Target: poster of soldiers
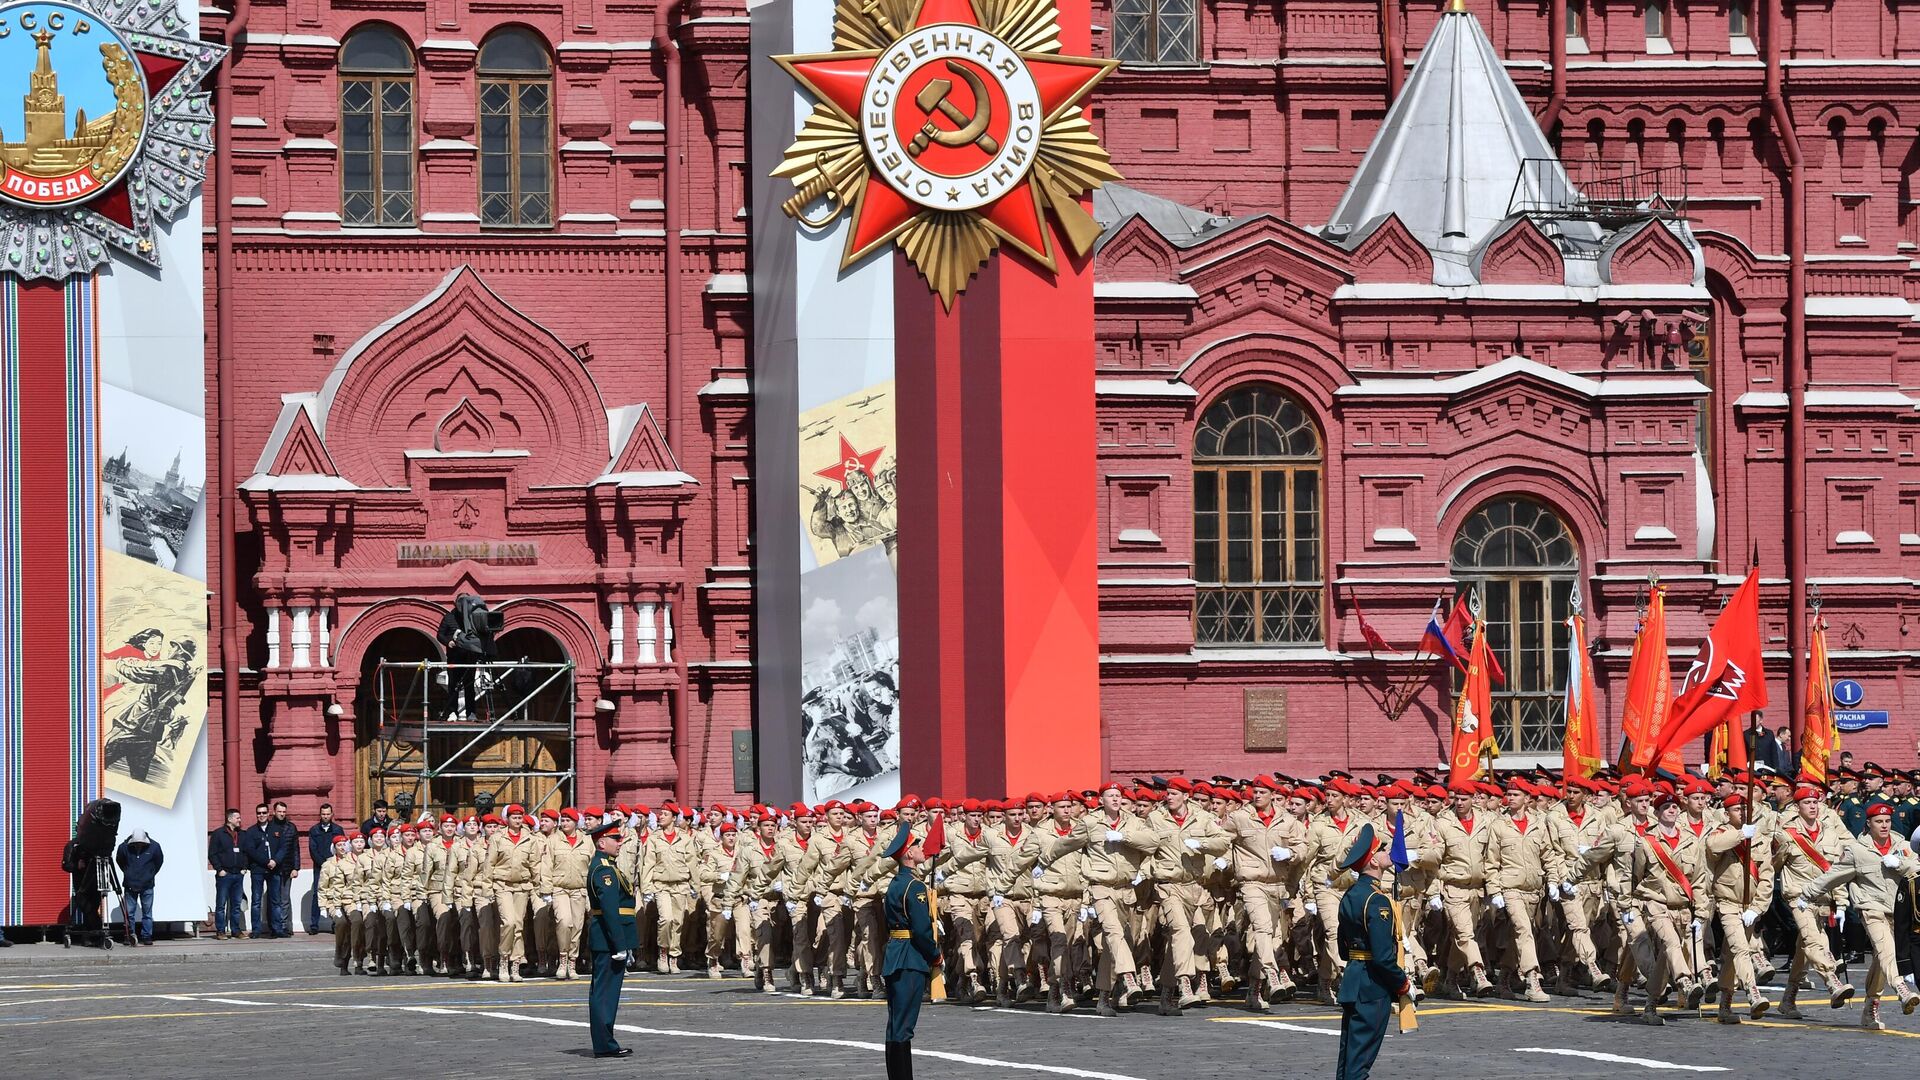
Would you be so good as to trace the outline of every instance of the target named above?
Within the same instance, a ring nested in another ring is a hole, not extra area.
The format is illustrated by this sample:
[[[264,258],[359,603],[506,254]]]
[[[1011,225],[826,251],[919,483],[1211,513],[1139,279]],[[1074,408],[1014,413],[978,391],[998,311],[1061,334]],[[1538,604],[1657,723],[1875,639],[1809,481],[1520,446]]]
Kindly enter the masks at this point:
[[[103,452],[106,456],[102,466],[102,527],[104,548],[165,569],[194,576],[203,544],[204,516],[196,514],[205,484],[204,419],[109,383],[102,388]]]
[[[809,649],[802,674],[803,799],[812,802],[832,797],[882,799],[897,798],[899,762],[899,643],[893,570],[882,548],[870,547],[802,577],[802,633],[805,641],[822,644],[821,650]]]
[[[894,447],[893,382],[871,386],[800,414],[799,482],[801,487],[800,507],[807,537],[818,565],[823,566],[878,544],[892,557],[897,531],[897,461]]]
[[[101,681],[105,782],[107,789],[169,809],[173,806],[206,715],[206,592],[203,584],[111,550],[104,555],[103,631]]]

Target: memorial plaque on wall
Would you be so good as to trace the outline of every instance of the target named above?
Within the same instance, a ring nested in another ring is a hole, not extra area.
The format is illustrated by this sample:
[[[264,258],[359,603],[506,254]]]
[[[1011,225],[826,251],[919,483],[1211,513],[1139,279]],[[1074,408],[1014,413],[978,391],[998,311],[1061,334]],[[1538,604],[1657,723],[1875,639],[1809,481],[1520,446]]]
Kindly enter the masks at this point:
[[[1244,749],[1248,751],[1285,751],[1287,747],[1288,719],[1287,714],[1287,690],[1283,687],[1244,688],[1243,711]]]

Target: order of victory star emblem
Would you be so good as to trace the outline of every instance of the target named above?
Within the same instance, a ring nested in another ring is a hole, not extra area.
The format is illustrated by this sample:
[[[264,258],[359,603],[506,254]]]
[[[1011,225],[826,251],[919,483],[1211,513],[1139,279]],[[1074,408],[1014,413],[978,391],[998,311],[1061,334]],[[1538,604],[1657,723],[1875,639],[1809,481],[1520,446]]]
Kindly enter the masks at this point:
[[[1101,229],[1078,200],[1105,181],[1120,179],[1083,114],[1081,101],[1117,62],[1061,55],[1056,0],[837,0],[833,53],[775,57],[818,101],[774,175],[790,179],[799,190],[782,208],[808,228],[824,228],[846,211],[852,214],[842,268],[891,243],[897,245],[947,306],[1003,242],[1051,273],[1057,265],[1049,212],[1076,256],[1089,252]]]

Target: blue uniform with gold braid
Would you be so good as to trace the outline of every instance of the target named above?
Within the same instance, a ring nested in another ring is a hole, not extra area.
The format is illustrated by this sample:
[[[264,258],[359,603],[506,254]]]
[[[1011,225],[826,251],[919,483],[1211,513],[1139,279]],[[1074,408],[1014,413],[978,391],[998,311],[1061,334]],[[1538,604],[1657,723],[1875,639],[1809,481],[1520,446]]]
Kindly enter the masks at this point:
[[[912,1080],[911,1045],[923,997],[927,992],[931,970],[942,961],[941,952],[934,933],[931,903],[926,884],[903,867],[890,882],[882,906],[889,935],[881,966],[887,1001],[887,1024],[885,1040],[887,1080]],[[900,828],[884,853],[886,858],[896,858],[911,838],[909,829]]]
[[[594,1056],[626,1056],[632,1052],[618,1046],[613,1030],[625,974],[625,959],[637,950],[639,942],[635,913],[637,907],[632,884],[626,881],[613,858],[597,849],[590,862],[587,878],[590,906],[586,928],[587,945],[593,959],[589,999],[590,1034]],[[596,842],[603,834],[618,837],[618,825],[610,824],[593,832]]]
[[[1397,962],[1397,943],[1390,899],[1375,878],[1361,874],[1343,895],[1338,910],[1337,945],[1346,962],[1338,991],[1342,1019],[1336,1080],[1366,1080],[1381,1048],[1396,999],[1410,990],[1410,981]],[[1341,869],[1362,870],[1378,844],[1370,825],[1363,825],[1346,857],[1341,860]]]

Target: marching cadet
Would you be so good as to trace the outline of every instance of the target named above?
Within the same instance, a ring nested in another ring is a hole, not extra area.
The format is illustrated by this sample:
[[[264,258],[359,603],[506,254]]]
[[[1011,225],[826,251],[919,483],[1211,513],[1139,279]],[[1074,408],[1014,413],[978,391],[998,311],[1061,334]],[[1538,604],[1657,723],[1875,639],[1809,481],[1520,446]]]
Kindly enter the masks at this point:
[[[364,910],[364,930],[369,957],[364,973],[370,977],[390,974],[388,967],[390,940],[390,924],[393,907],[388,884],[394,868],[386,829],[376,828],[368,835],[368,851],[359,861]]]
[[[618,857],[618,868],[637,889],[644,888],[641,884],[644,877],[646,842],[654,827],[655,819],[651,810],[642,803],[633,806],[617,805],[618,817],[610,819],[624,824],[622,845]],[[640,957],[646,949],[649,938],[655,936],[646,901],[643,894],[636,904],[637,914],[636,919],[641,941],[641,947],[628,956],[629,972],[638,971],[641,965]]]
[[[1275,800],[1281,782],[1265,774],[1252,780],[1253,802],[1231,812],[1224,830],[1231,835],[1231,862],[1238,885],[1238,900],[1246,920],[1252,952],[1247,964],[1247,1004],[1253,1011],[1268,1011],[1268,1001],[1290,1000],[1295,989],[1288,973],[1287,953],[1292,933],[1291,875],[1288,870],[1306,846],[1307,826],[1300,818],[1283,810]]]
[[[1862,1026],[1876,1031],[1886,1028],[1877,1011],[1882,987],[1892,986],[1901,999],[1903,1013],[1911,1015],[1920,1004],[1920,994],[1900,979],[1892,918],[1900,888],[1920,874],[1920,863],[1906,840],[1891,833],[1892,806],[1879,800],[1866,807],[1867,830],[1850,842],[1831,868],[1800,888],[1797,895],[1804,901],[1814,902],[1844,886],[1849,887],[1871,948],[1872,960],[1866,980]]]
[[[558,830],[549,837],[548,861],[557,959],[554,976],[561,979],[572,979],[580,974],[577,967],[581,949],[588,900],[587,889],[587,872],[594,853],[592,840],[580,831],[582,813],[570,807],[560,811]]]
[[[1211,860],[1228,852],[1229,837],[1212,815],[1191,802],[1192,783],[1184,778],[1170,780],[1163,805],[1148,815],[1147,822],[1157,831],[1159,842],[1149,867],[1159,896],[1159,925],[1166,930],[1159,1008],[1160,1015],[1180,1015],[1182,1009],[1204,1004],[1205,996],[1197,987],[1196,939],[1204,940],[1206,930],[1202,906],[1204,887],[1199,883]]]
[[[1509,984],[1509,995],[1542,1004],[1550,999],[1541,985],[1541,965],[1536,940],[1546,889],[1566,877],[1561,855],[1545,816],[1534,811],[1523,780],[1517,778],[1505,794],[1506,814],[1493,816],[1488,832],[1485,868],[1489,905],[1506,915],[1510,932],[1507,943],[1516,962],[1503,965],[1502,982],[1507,984],[1516,973],[1522,985],[1516,992]]]
[[[777,878],[776,885],[784,897],[783,907],[790,925],[792,945],[790,991],[809,996],[814,992],[815,942],[819,940],[821,909],[813,900],[818,893],[824,857],[832,848],[816,834],[816,819],[810,807],[796,802],[790,807],[791,831],[780,843],[779,852],[786,871],[783,885]]]
[[[879,997],[882,991],[879,969],[885,940],[883,901],[885,889],[897,867],[883,855],[889,836],[881,833],[882,813],[877,805],[863,801],[856,804],[857,829],[848,840],[854,857],[852,871],[853,899],[848,922],[858,972],[855,997]]]
[[[404,972],[409,975],[423,974],[423,965],[430,965],[432,956],[431,935],[424,932],[430,921],[424,909],[425,893],[425,848],[420,844],[417,829],[411,825],[403,825],[399,830],[400,847],[396,857],[394,884],[395,901],[393,951],[400,955]],[[420,945],[423,935],[428,940],[425,949]]]
[[[369,898],[373,895],[370,885],[368,845],[365,833],[354,832],[348,834],[350,842],[349,857],[344,868],[350,876],[343,884],[342,895],[348,902],[348,918],[350,925],[353,956],[353,971],[357,974],[367,974],[366,961],[371,943],[369,939],[371,926],[367,916],[372,911],[377,910],[377,903]]]
[[[1080,976],[1076,966],[1077,944],[1082,933],[1085,890],[1082,855],[1089,839],[1072,814],[1077,802],[1070,792],[1060,792],[1050,798],[1051,819],[1037,829],[1041,855],[1032,870],[1046,941],[1044,946],[1047,966],[1043,978],[1048,984],[1047,1012],[1062,1013],[1072,1010],[1074,986]]]
[[[1599,966],[1595,930],[1605,909],[1605,863],[1588,860],[1587,853],[1604,842],[1616,819],[1609,809],[1592,801],[1592,796],[1607,794],[1589,779],[1571,776],[1566,782],[1564,802],[1549,814],[1561,855],[1563,877],[1559,885],[1561,912],[1566,925],[1567,945],[1575,962],[1581,966],[1591,987],[1600,993],[1612,989],[1612,978]],[[1557,992],[1569,995],[1575,992],[1570,966],[1563,962]]]
[[[1802,976],[1809,966],[1826,982],[1830,993],[1830,1008],[1841,1008],[1855,994],[1853,985],[1839,981],[1834,959],[1827,945],[1825,923],[1830,916],[1844,921],[1847,906],[1844,892],[1836,887],[1808,896],[1808,886],[1827,873],[1846,852],[1850,836],[1841,827],[1823,819],[1824,807],[1818,787],[1803,785],[1794,791],[1794,812],[1782,820],[1776,845],[1782,893],[1791,899],[1789,909],[1798,935],[1778,1013],[1785,1018],[1799,1019],[1796,1001]]]
[[[1475,818],[1475,792],[1457,787],[1449,793],[1450,808],[1436,819],[1435,827],[1442,849],[1436,874],[1440,882],[1439,901],[1451,939],[1445,967],[1456,979],[1471,978],[1471,994],[1484,998],[1494,992],[1475,934],[1480,915],[1480,906],[1486,885],[1484,857],[1487,829],[1484,819]]]
[[[553,892],[551,882],[551,858],[553,851],[553,838],[558,835],[559,811],[549,807],[540,809],[535,820],[539,854],[543,863],[543,872],[540,876],[541,885],[536,889],[531,899],[528,923],[531,930],[529,956],[535,975],[551,978],[556,977],[559,963],[556,914],[553,908]]]
[[[464,948],[469,961],[468,979],[472,981],[484,978],[499,980],[499,925],[496,913],[495,893],[488,867],[488,850],[491,837],[503,827],[497,815],[488,814],[481,818],[469,818],[465,824],[467,846],[457,881],[462,884],[466,904],[462,910],[462,934]]]
[[[1413,994],[1411,981],[1397,962],[1397,946],[1391,902],[1380,886],[1380,878],[1391,862],[1370,824],[1363,824],[1355,832],[1351,847],[1335,862],[1338,869],[1357,875],[1337,904],[1337,942],[1344,965],[1337,996],[1342,1017],[1336,1080],[1367,1080],[1385,1038],[1387,1024],[1396,999]]]
[[[355,892],[357,876],[353,853],[352,834],[344,833],[335,837],[333,843],[333,857],[322,863],[319,877],[317,901],[323,913],[334,922],[334,961],[340,975],[348,975],[356,944],[360,922],[359,902]]]
[[[935,936],[928,888],[914,873],[925,859],[921,845],[912,842],[911,828],[898,828],[883,855],[899,865],[883,899],[888,938],[882,969],[887,1005],[885,1056],[888,1080],[912,1080],[912,1041],[923,996],[927,991],[930,973],[943,965],[943,956]]]
[[[501,982],[523,982],[522,967],[527,961],[525,936],[530,904],[535,893],[545,891],[543,850],[545,845],[528,826],[523,808],[516,803],[507,807],[507,825],[488,840],[487,872],[495,893],[494,902],[499,913]]]
[[[682,953],[682,937],[688,913],[697,894],[693,879],[698,868],[694,840],[684,828],[678,806],[668,803],[662,807],[663,821],[645,838],[640,888],[644,901],[655,906],[657,933],[655,971],[661,974],[680,971]]]
[[[592,834],[596,851],[589,864],[588,876],[590,897],[586,935],[587,946],[593,957],[589,996],[589,1022],[594,1057],[622,1057],[631,1055],[633,1050],[619,1046],[613,1032],[627,962],[638,945],[633,884],[617,869],[622,840],[620,822],[607,822]]]
[[[465,974],[464,960],[459,945],[459,912],[460,887],[457,881],[465,849],[458,836],[458,821],[450,812],[441,816],[438,826],[438,835],[422,844],[425,854],[423,871],[425,899],[423,926],[430,926],[435,936],[434,966],[429,973],[458,977]]]
[[[1390,839],[1404,821],[1406,868],[1383,873],[1382,882],[1391,876],[1389,895],[1404,904],[1406,915],[1404,940],[1411,977],[1428,992],[1438,985],[1441,973],[1439,968],[1430,963],[1422,939],[1421,926],[1428,911],[1428,898],[1436,894],[1437,883],[1434,874],[1439,862],[1441,847],[1431,814],[1413,796],[1420,793],[1419,785],[1408,780],[1389,790],[1384,831]]]
[[[984,814],[980,800],[969,798],[961,803],[960,828],[947,832],[945,848],[934,856],[934,880],[939,897],[940,912],[951,922],[952,936],[948,939],[959,967],[959,982],[951,999],[954,1004],[967,1005],[984,1001],[988,994],[982,974],[981,954],[983,930],[990,912],[987,906],[989,868],[986,862],[988,851],[984,830]]]
[[[745,936],[751,945],[742,947],[742,966],[753,963],[755,990],[770,993],[776,990],[772,969],[775,924],[774,912],[785,900],[787,868],[779,835],[778,822],[767,807],[756,807],[759,815],[750,838],[742,842],[741,869],[741,892],[747,899],[749,925]]]
[[[1147,824],[1123,808],[1124,791],[1118,782],[1109,782],[1099,793],[1100,812],[1086,816],[1076,827],[1085,834],[1080,870],[1086,882],[1087,904],[1093,908],[1100,951],[1097,973],[1098,1009],[1101,1016],[1116,1016],[1116,1005],[1130,1005],[1143,992],[1136,976],[1135,958],[1128,940],[1127,922],[1145,861],[1158,845],[1158,836]],[[1117,976],[1121,989],[1117,996],[1114,989]]]
[[[701,858],[699,879],[704,891],[710,895],[706,916],[706,953],[708,978],[722,978],[724,951],[730,939],[735,960],[744,972],[747,967],[750,937],[746,867],[742,850],[738,842],[737,825],[723,821],[718,828],[718,841]]]
[[[812,843],[821,849],[811,896],[816,919],[813,946],[812,992],[838,999],[846,998],[844,977],[851,930],[851,913],[847,901],[851,893],[855,852],[847,832],[851,819],[841,802],[829,801],[815,816],[824,816],[826,828],[814,834]],[[826,981],[822,982],[823,967]]]
[[[1724,823],[1715,827],[1705,841],[1712,880],[1713,900],[1721,944],[1717,1022],[1737,1025],[1740,1019],[1732,1013],[1732,995],[1737,985],[1748,990],[1750,1018],[1759,1019],[1771,1005],[1759,989],[1756,977],[1751,927],[1771,905],[1775,884],[1770,870],[1774,863],[1771,835],[1763,835],[1746,817],[1747,799],[1737,790],[1724,798]]]
[[[999,829],[989,829],[986,838],[990,895],[989,906],[1001,947],[993,973],[997,1006],[1006,1008],[1016,1001],[1031,1001],[1039,994],[1039,979],[1024,979],[1029,958],[1039,955],[1027,939],[1039,936],[1030,932],[1041,920],[1033,871],[1041,856],[1040,838],[1031,816],[1040,813],[1046,801],[1039,793],[1031,793],[1022,804],[1005,812]]]
[[[1703,844],[1680,825],[1681,805],[1678,796],[1663,790],[1653,802],[1658,826],[1639,838],[1632,857],[1632,906],[1624,915],[1636,964],[1647,974],[1647,1003],[1641,1015],[1641,1022],[1657,1026],[1665,1023],[1656,1009],[1670,984],[1676,985],[1687,1009],[1697,1009],[1705,992],[1696,979],[1693,951],[1698,949],[1711,902]],[[1615,1011],[1625,1013],[1624,982],[1616,988]]]
[[[1305,867],[1302,885],[1303,906],[1316,931],[1316,955],[1319,978],[1319,1000],[1326,1005],[1336,1005],[1333,988],[1336,971],[1338,908],[1349,881],[1337,864],[1352,844],[1364,822],[1352,803],[1357,792],[1348,779],[1335,774],[1324,793],[1327,808],[1308,829],[1305,845]]]

